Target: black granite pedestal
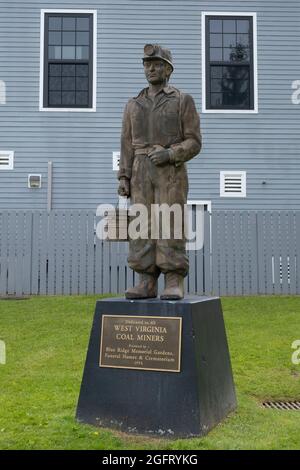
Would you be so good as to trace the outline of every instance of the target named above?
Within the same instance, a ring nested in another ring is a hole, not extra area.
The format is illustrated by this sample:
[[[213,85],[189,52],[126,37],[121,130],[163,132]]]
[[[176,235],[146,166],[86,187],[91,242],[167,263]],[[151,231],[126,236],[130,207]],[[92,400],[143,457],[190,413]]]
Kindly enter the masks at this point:
[[[129,301],[123,298],[111,298],[97,301],[95,313],[81,387],[76,416],[79,421],[99,426],[114,428],[128,432],[171,437],[186,437],[203,435],[219,423],[232,411],[236,408],[236,398],[220,299],[215,297],[195,297],[186,297],[183,301],[163,301],[158,299]],[[174,317],[182,317],[181,365],[180,372],[171,372],[147,370],[140,370],[100,367],[99,362],[102,315],[116,315]]]

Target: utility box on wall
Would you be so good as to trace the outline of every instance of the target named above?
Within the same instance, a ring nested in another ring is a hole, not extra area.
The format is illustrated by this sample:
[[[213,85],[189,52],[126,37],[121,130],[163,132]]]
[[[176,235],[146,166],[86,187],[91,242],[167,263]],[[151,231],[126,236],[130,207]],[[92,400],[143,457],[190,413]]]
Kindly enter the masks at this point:
[[[40,189],[41,187],[41,175],[39,174],[29,174],[28,177],[28,188],[31,189]]]

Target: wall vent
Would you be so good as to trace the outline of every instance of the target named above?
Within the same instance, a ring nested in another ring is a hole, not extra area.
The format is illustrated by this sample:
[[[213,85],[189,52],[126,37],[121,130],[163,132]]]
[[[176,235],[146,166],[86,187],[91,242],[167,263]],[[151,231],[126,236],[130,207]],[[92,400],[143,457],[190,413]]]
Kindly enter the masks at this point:
[[[0,170],[11,170],[13,169],[14,161],[14,152],[12,151],[1,151],[0,149]]]
[[[246,197],[246,171],[220,171],[220,197]]]

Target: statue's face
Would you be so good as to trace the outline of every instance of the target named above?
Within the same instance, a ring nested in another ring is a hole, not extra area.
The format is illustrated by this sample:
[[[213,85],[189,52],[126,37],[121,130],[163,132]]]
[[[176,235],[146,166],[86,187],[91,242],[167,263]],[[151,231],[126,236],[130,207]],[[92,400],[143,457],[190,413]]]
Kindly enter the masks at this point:
[[[169,72],[170,74],[169,68],[167,63],[162,60],[157,59],[153,59],[151,60],[145,60],[144,63],[144,67],[145,75],[147,80],[150,84],[157,85],[161,83],[164,83],[168,77]]]

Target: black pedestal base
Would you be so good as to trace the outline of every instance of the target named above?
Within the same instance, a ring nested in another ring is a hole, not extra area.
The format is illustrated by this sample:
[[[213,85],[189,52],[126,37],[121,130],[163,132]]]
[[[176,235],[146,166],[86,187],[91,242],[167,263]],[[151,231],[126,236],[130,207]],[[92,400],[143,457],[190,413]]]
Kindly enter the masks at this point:
[[[186,437],[203,435],[220,422],[232,411],[236,408],[236,399],[220,299],[208,297],[188,297],[181,301],[143,300],[130,301],[123,298],[113,298],[97,301],[94,319],[83,377],[76,416],[79,421],[99,426],[115,428],[123,431],[171,437]],[[134,315],[145,316],[182,317],[182,341],[181,372],[160,372],[144,370],[118,369],[99,367],[101,320],[103,315]]]

